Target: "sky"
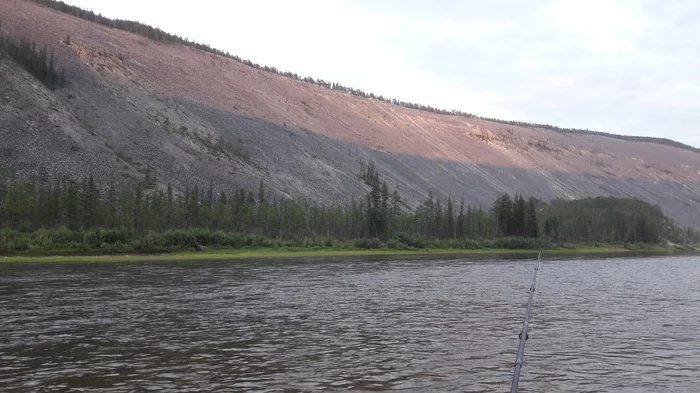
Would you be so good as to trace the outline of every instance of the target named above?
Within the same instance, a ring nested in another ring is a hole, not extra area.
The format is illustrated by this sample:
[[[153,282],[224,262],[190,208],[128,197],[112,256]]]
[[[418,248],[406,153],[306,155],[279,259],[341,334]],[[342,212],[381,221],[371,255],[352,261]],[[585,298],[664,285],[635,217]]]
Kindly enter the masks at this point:
[[[137,20],[264,65],[398,99],[446,109],[456,109],[483,116],[632,135],[666,137],[700,148],[700,2],[689,0],[429,0],[197,0],[67,0],[73,4],[113,18]]]

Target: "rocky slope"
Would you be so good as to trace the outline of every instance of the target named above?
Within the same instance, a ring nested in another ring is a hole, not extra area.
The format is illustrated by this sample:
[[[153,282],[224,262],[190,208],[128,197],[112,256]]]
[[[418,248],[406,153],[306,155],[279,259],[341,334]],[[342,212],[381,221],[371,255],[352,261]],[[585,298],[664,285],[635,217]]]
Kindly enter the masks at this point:
[[[181,45],[158,43],[147,38],[96,24],[21,0],[2,0],[0,6],[3,34],[27,37],[52,49],[69,82],[62,88],[51,92],[7,57],[0,60],[0,166],[27,178],[36,174],[81,176],[91,172],[103,181],[131,181],[143,177],[147,171],[155,172],[159,180],[181,186],[195,182],[203,184],[211,179],[221,185],[254,187],[261,177],[278,193],[307,197],[320,202],[337,202],[364,195],[365,189],[357,177],[361,161],[374,160],[390,185],[398,187],[406,200],[415,207],[431,191],[437,195],[464,196],[467,201],[487,207],[499,192],[516,192],[545,199],[607,195],[636,197],[662,206],[665,212],[683,225],[700,225],[700,153],[656,143],[626,141],[597,135],[563,134],[547,129],[517,127],[482,120],[429,113],[341,93],[246,66],[239,62]]]

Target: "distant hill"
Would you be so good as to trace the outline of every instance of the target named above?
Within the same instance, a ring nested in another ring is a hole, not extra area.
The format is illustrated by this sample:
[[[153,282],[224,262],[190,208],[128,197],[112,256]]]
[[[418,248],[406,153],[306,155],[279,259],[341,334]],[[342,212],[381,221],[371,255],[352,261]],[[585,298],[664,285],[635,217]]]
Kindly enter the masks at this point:
[[[111,19],[87,10],[58,1],[52,0],[29,0],[39,4],[53,8],[67,14],[71,15],[109,27],[138,34],[158,42],[180,44],[235,60],[251,67],[320,86],[329,89],[367,98],[376,99],[403,107],[447,115],[455,115],[470,118],[476,118],[493,122],[523,127],[547,129],[563,133],[598,135],[630,141],[656,143],[700,152],[700,149],[666,138],[621,135],[598,131],[570,128],[564,128],[545,124],[533,123],[484,117],[456,110],[447,110],[385,97],[335,83],[309,77],[302,77],[295,73],[279,70],[273,66],[261,65],[228,53],[205,44],[190,41],[185,38],[164,31],[158,28],[135,21]]]
[[[262,177],[275,196],[294,195],[322,203],[344,201],[364,195],[367,187],[358,176],[362,163],[373,161],[392,187],[398,187],[408,205],[416,206],[429,195],[462,197],[473,204],[488,207],[499,193],[518,193],[546,200],[603,196],[632,197],[659,205],[666,214],[684,225],[700,225],[700,156],[698,149],[667,139],[621,136],[585,130],[562,129],[552,126],[486,118],[407,103],[259,65],[136,22],[110,20],[74,7],[47,0],[3,0],[0,4],[3,37],[35,43],[37,49],[55,55],[55,66],[66,81],[52,90],[11,56],[0,55],[0,140],[0,167],[20,177],[67,175],[78,178],[92,173],[98,182],[132,182],[149,174],[162,184],[171,183],[178,189],[195,182],[255,188]]]

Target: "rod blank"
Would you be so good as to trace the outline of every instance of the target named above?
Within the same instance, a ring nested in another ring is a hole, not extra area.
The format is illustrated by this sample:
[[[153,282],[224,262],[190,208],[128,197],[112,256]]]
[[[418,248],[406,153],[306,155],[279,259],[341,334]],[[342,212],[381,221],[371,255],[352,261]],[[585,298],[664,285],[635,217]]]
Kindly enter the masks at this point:
[[[540,267],[541,251],[538,256],[538,262],[534,272],[533,280],[529,290],[529,297],[527,305],[525,319],[522,330],[519,337],[519,347],[515,365],[514,374],[511,389],[511,393],[517,393],[520,376],[524,358],[525,346],[528,336],[529,321],[533,304],[534,295],[536,290],[537,275]]]

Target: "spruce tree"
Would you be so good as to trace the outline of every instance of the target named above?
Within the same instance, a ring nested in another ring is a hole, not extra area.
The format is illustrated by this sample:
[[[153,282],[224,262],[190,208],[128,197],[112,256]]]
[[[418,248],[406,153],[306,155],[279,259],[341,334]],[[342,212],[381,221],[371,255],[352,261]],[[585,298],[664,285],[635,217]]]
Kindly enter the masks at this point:
[[[497,231],[500,236],[514,236],[514,229],[513,208],[514,204],[510,196],[506,193],[495,200],[494,205],[494,211],[497,224]]]
[[[389,208],[390,202],[389,200],[390,196],[386,182],[382,182],[381,196],[380,219],[379,217],[380,225],[380,237],[384,240],[388,239],[389,233],[389,224],[391,212]]]
[[[214,199],[214,190],[213,179],[210,179],[209,186],[203,205],[209,207],[209,208],[213,207]]]
[[[514,236],[518,236],[522,237],[526,236],[526,204],[523,195],[516,195],[514,204],[513,209],[513,228],[511,234]]]
[[[529,200],[526,217],[526,237],[537,238],[539,237],[539,230],[536,210],[535,205],[535,198],[530,198]]]
[[[445,230],[445,238],[454,238],[455,236],[454,217],[453,206],[451,197],[448,197],[448,199],[445,211],[445,218],[444,222]]]
[[[259,185],[258,198],[258,205],[263,205],[265,202],[265,192],[263,178],[261,178],[260,181]]]
[[[465,225],[465,216],[464,201],[464,197],[462,196],[460,203],[460,208],[459,213],[457,217],[456,228],[456,238],[461,239],[465,237],[465,233],[464,229]]]

